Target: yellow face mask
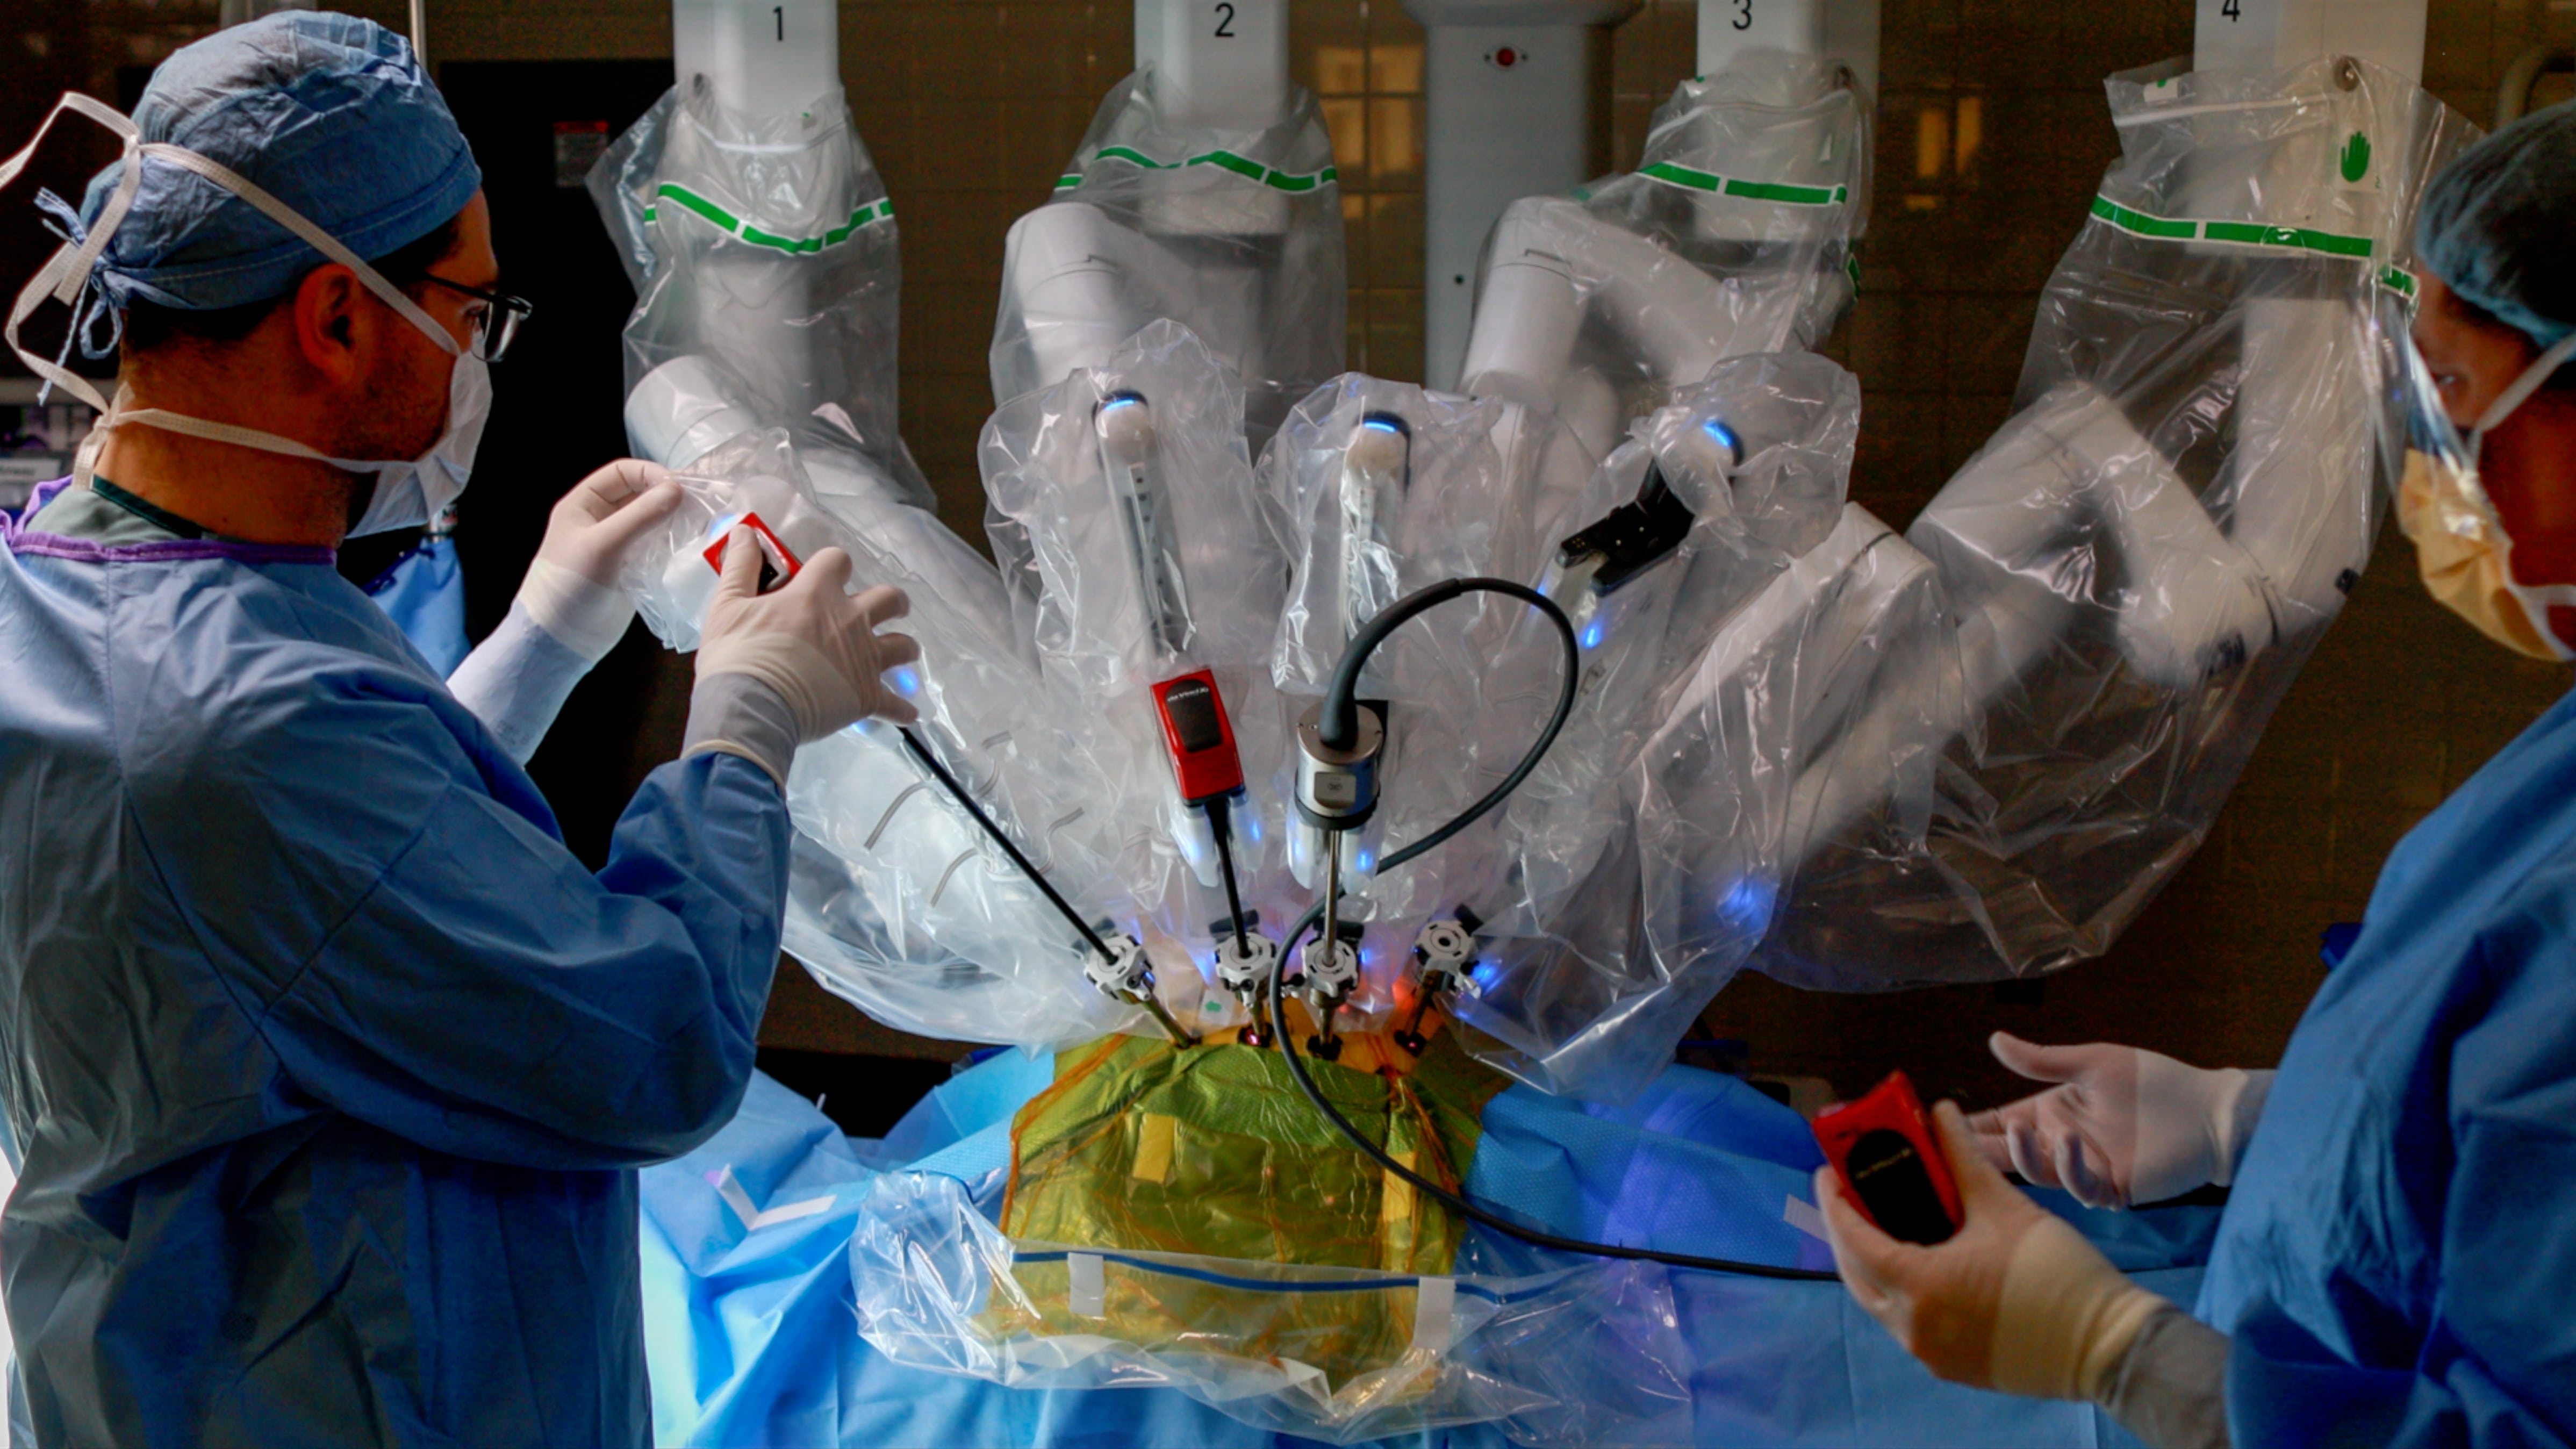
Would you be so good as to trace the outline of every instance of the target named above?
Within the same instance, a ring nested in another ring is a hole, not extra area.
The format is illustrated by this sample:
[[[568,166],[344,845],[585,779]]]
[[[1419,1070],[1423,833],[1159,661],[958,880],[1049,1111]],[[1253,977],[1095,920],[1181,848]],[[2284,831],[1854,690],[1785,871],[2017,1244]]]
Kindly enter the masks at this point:
[[[2550,612],[2576,610],[2576,585],[2528,585],[2515,578],[2511,565],[2512,541],[2479,479],[2478,460],[2484,435],[2504,420],[2576,350],[2574,335],[2545,351],[2488,409],[2464,440],[2443,409],[2428,367],[2409,345],[2410,423],[2416,446],[2409,449],[2396,507],[2399,528],[2417,548],[2420,575],[2431,596],[2490,638],[2526,656],[2558,663],[2576,658],[2576,649],[2551,625]]]
[[[2475,476],[2421,451],[2409,450],[2396,508],[2398,526],[2417,549],[2420,577],[2432,597],[2492,639],[2528,657],[2556,661],[2576,657],[2546,626],[2546,604],[2536,608],[2527,588],[2514,581],[2509,566],[2510,542],[2482,491],[2471,493]]]

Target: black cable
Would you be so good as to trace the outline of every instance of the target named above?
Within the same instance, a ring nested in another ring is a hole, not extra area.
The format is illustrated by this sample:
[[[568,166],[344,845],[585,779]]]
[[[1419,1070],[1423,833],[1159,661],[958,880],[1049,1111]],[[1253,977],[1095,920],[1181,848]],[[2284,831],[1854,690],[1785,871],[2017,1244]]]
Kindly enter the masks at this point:
[[[1226,797],[1219,794],[1204,803],[1216,846],[1238,952],[1247,958],[1251,955],[1247,938],[1244,914],[1230,840],[1230,814]]]
[[[1286,938],[1280,965],[1270,976],[1269,1001],[1272,1019],[1280,1024],[1279,1037],[1293,1076],[1306,1097],[1337,1130],[1386,1171],[1468,1219],[1543,1249],[1611,1259],[1649,1261],[1679,1268],[1794,1281],[1834,1281],[1839,1275],[1833,1272],[1780,1267],[1751,1262],[1589,1242],[1524,1227],[1413,1171],[1364,1135],[1326,1099],[1314,1081],[1284,1022],[1284,981],[1287,961],[1302,937],[1319,923],[1324,909],[1320,900],[1301,917]]]
[[[1575,632],[1560,606],[1533,588],[1501,578],[1467,577],[1429,586],[1403,598],[1371,619],[1347,644],[1326,691],[1317,728],[1322,744],[1337,750],[1350,750],[1358,743],[1358,681],[1369,656],[1402,624],[1440,604],[1473,592],[1492,592],[1520,599],[1538,610],[1558,630],[1563,648],[1563,677],[1558,701],[1545,728],[1511,771],[1495,787],[1454,818],[1421,839],[1386,853],[1376,868],[1381,873],[1411,861],[1448,840],[1495,808],[1526,780],[1559,735],[1576,701],[1581,660]]]
[[[1116,955],[1093,926],[1083,918],[1024,853],[977,804],[962,784],[943,766],[909,727],[899,731],[908,750],[930,771],[950,796],[967,811],[979,827],[1004,850],[1015,865],[1039,888],[1053,906],[1079,931],[1086,942],[1106,960],[1116,960]]]

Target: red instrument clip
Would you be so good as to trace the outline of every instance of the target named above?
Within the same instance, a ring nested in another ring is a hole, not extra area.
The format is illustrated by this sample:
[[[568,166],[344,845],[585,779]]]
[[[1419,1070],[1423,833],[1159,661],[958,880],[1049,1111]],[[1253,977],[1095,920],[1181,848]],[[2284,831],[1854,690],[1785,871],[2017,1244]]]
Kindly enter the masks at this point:
[[[1919,1244],[1938,1244],[1953,1236],[1964,1216],[1959,1192],[1934,1127],[1904,1073],[1896,1072],[1860,1099],[1819,1114],[1811,1128],[1850,1197],[1870,1221],[1893,1238]]]
[[[756,593],[765,594],[780,584],[795,577],[802,563],[789,551],[756,513],[746,513],[737,523],[752,530],[764,559]],[[703,556],[711,567],[721,575],[726,548],[732,533],[732,527],[728,526],[715,542],[704,551]]]
[[[1185,802],[1195,805],[1243,789],[1244,777],[1230,723],[1213,675],[1203,668],[1151,686],[1157,714]]]

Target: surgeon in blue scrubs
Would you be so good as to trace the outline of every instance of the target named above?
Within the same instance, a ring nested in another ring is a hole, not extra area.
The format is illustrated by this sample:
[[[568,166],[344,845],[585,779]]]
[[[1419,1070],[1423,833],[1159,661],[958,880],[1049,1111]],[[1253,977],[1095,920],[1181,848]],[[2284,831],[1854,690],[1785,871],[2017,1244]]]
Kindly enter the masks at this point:
[[[686,1152],[729,1120],[745,1089],[781,934],[790,832],[782,785],[796,746],[871,714],[910,718],[878,676],[918,651],[878,626],[904,610],[896,590],[849,591],[850,560],[822,549],[790,584],[761,594],[759,549],[734,537],[704,624],[684,751],[638,790],[597,873],[575,860],[522,766],[572,682],[628,625],[618,563],[677,499],[649,465],[616,462],[566,493],[508,621],[446,682],[332,562],[345,534],[422,523],[463,487],[496,364],[529,308],[504,294],[474,157],[406,43],[365,20],[290,10],[200,40],[160,66],[131,121],[84,97],[55,110],[127,138],[78,208],[43,197],[71,238],[23,297],[68,299],[93,346],[124,338],[114,399],[22,347],[31,368],[106,410],[73,475],[0,520],[0,1094],[20,1179],[0,1226],[7,1312],[20,1357],[23,1420],[43,1445],[642,1445],[650,1434],[638,1288],[636,1167]]]
[[[1841,1271],[1858,1301],[1940,1376],[2017,1393],[2096,1401],[2151,1445],[2557,1445],[2576,1443],[2576,694],[2511,743],[2398,845],[2383,869],[2358,935],[2309,1008],[2276,1072],[2206,1071],[2121,1045],[2040,1048],[1998,1035],[1998,1057],[2051,1088],[1971,1122],[1946,1102],[1936,1109],[1965,1198],[1965,1226],[1931,1249],[1890,1241],[1821,1177],[1818,1186]],[[2533,114],[2473,146],[2430,185],[2417,224],[2426,277],[2407,380],[2416,418],[2398,513],[2430,592],[2501,646],[2545,660],[2576,659],[2576,130],[2574,102]],[[2211,1181],[2233,1188],[2200,1300],[2192,1314],[2134,1286],[2000,1175],[2001,1166],[2104,1207],[2156,1200]]]

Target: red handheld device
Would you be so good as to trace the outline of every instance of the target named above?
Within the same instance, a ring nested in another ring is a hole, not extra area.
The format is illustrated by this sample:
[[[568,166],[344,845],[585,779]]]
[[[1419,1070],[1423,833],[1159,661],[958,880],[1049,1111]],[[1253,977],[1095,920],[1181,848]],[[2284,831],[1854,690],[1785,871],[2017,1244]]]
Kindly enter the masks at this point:
[[[1243,789],[1244,777],[1229,720],[1212,674],[1203,668],[1151,686],[1157,714],[1185,802],[1194,805]]]
[[[1905,1075],[1897,1071],[1861,1098],[1818,1115],[1811,1127],[1849,1196],[1872,1223],[1898,1240],[1927,1245],[1944,1242],[1955,1233],[1964,1216],[1958,1189],[1932,1123]]]
[[[801,562],[789,551],[756,513],[746,513],[737,523],[751,530],[763,557],[762,569],[756,592],[764,594],[795,576],[801,567]],[[730,525],[702,555],[711,567],[721,574],[727,545],[733,532]]]

